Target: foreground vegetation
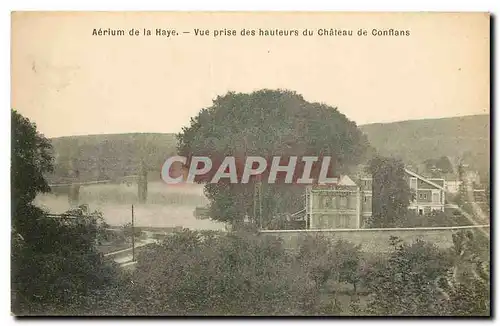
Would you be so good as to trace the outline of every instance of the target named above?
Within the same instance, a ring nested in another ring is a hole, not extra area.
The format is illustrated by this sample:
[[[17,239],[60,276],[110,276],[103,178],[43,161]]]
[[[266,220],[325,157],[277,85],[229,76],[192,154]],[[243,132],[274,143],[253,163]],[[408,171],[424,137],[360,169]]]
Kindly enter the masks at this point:
[[[29,296],[29,310],[25,301],[16,313],[78,315],[328,315],[437,316],[489,316],[489,263],[477,253],[481,251],[472,233],[459,232],[454,236],[454,247],[443,250],[428,242],[403,243],[397,238],[391,239],[392,251],[385,256],[366,256],[353,244],[340,240],[336,241],[318,236],[306,237],[295,251],[287,251],[279,239],[247,233],[227,233],[183,230],[172,234],[160,243],[149,245],[140,252],[136,269],[132,272],[123,271],[108,261],[96,261],[90,254],[82,258],[81,253],[53,254],[52,269],[47,268],[41,273],[45,279],[29,280],[35,273],[24,274],[23,282],[27,284],[51,284],[49,293],[45,285],[27,293],[26,287],[17,290]],[[45,266],[45,256],[29,266]],[[58,260],[65,261],[66,270],[57,271]]]
[[[391,239],[392,251],[384,255],[365,255],[352,243],[319,237],[305,238],[294,251],[287,251],[279,239],[257,235],[253,232],[237,232],[227,233],[183,231],[175,233],[160,243],[142,247],[135,270],[130,274],[103,256],[97,247],[105,240],[109,240],[101,214],[86,212],[80,209],[70,212],[78,218],[54,218],[33,204],[36,195],[51,191],[43,175],[53,172],[53,161],[50,152],[50,144],[29,120],[12,110],[12,245],[11,252],[12,312],[19,315],[297,315],[466,316],[488,316],[490,312],[489,240],[469,232],[459,232],[454,235],[453,246],[444,251],[427,242],[403,243],[397,238]],[[237,212],[249,210],[250,194],[233,189],[218,196],[217,189],[212,189],[211,201],[229,219],[238,217]],[[349,139],[358,144],[357,159],[366,145],[356,128],[335,110],[311,103],[316,115],[308,122],[320,125],[322,115],[331,115],[332,120],[343,124]],[[394,225],[402,213],[393,207],[389,210],[381,204],[374,220],[375,225]],[[386,160],[375,166],[394,165],[393,173],[380,173],[380,182],[399,174],[401,162]],[[280,198],[278,190],[272,203],[278,211],[287,208],[295,193]],[[279,98],[282,104],[308,104],[295,94],[285,93]],[[394,205],[393,192],[398,183],[381,193],[381,202]],[[225,109],[236,99],[229,95],[216,101]],[[230,195],[234,191],[243,194],[240,202],[232,203]],[[240,94],[235,98],[249,104],[258,101]],[[401,206],[410,200],[407,194],[396,199]],[[266,91],[254,95],[272,98],[275,93]],[[301,116],[297,115],[295,125],[300,126]],[[193,145],[189,138],[184,139],[184,145]],[[124,234],[131,230],[125,225]]]

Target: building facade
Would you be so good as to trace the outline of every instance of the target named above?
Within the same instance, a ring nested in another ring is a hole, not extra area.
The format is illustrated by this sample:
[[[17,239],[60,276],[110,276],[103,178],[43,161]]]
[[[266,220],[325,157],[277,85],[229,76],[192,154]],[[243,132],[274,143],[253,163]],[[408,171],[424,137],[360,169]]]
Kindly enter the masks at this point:
[[[372,201],[372,182],[371,178],[358,179],[356,183],[349,176],[343,176],[337,185],[315,185],[307,187],[306,192],[306,227],[309,229],[355,229],[363,227],[367,219],[371,217]]]
[[[371,176],[357,176],[354,182],[349,176],[343,176],[337,185],[315,185],[307,187],[305,196],[306,216],[306,229],[353,229],[364,228],[372,214],[372,208],[373,182]],[[427,178],[405,168],[405,177],[414,196],[408,208],[419,215],[424,215],[434,211],[444,211],[445,205],[445,180],[438,178]]]
[[[427,178],[405,168],[406,177],[410,187],[414,195],[414,199],[410,204],[408,208],[419,215],[424,215],[434,211],[444,211],[445,203],[445,180],[441,178]]]

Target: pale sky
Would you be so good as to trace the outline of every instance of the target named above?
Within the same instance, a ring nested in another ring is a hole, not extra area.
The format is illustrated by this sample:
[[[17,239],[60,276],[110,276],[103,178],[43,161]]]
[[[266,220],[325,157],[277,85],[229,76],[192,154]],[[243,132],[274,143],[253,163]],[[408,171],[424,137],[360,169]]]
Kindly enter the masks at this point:
[[[201,108],[210,106],[214,98],[229,91],[248,92],[264,88],[284,88],[297,91],[308,101],[325,103],[335,107],[358,124],[489,113],[489,15],[480,13],[472,14],[390,14],[264,13],[258,14],[236,13],[14,13],[12,17],[12,106],[37,124],[40,131],[49,137],[91,134],[141,132],[179,132]],[[369,37],[312,36],[239,36],[241,28],[252,29],[312,29],[352,29],[355,34],[359,28],[367,29]],[[127,36],[131,27],[141,30],[161,28],[192,32],[169,38],[162,36]],[[193,35],[194,28],[207,29],[235,29],[238,36],[204,37]],[[411,36],[370,36],[372,29],[408,29]],[[126,36],[91,36],[94,28],[125,29]]]

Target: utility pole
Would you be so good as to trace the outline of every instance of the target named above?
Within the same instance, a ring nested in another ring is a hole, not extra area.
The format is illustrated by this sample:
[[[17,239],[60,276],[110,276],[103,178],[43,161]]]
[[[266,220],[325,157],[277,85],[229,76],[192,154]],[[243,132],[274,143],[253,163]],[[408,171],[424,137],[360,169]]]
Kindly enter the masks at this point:
[[[134,207],[132,204],[131,208],[132,208],[131,212],[132,232],[132,261],[135,261],[135,237],[134,220]]]
[[[253,213],[255,222],[258,222],[259,228],[261,231],[263,226],[262,223],[262,217],[263,219],[262,212],[262,184],[260,176],[256,176],[255,184],[254,189],[254,202]]]

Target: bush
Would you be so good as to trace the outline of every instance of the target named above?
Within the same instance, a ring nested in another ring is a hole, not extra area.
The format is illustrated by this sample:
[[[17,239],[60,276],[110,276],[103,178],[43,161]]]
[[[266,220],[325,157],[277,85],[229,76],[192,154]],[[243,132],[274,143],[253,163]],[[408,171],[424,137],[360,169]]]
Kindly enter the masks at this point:
[[[12,287],[13,291],[12,310],[16,315],[35,314],[72,314],[83,310],[83,303],[86,297],[96,290],[105,288],[118,280],[116,276],[118,272],[117,267],[106,261],[96,248],[96,244],[101,228],[99,222],[100,215],[73,219],[56,219],[47,217],[45,212],[34,206],[26,206],[24,210],[16,212],[30,217],[31,228],[25,228],[23,234],[13,242],[11,255],[12,267]],[[70,214],[79,214],[81,210],[74,210]]]
[[[144,315],[288,315],[310,312],[317,304],[319,297],[312,282],[285,250],[279,240],[272,238],[263,238],[243,233],[223,234],[215,232],[196,232],[186,230],[169,236],[160,244],[150,245],[139,254],[137,268],[133,277],[133,285],[122,299],[127,301],[127,297],[141,297],[131,305],[125,313]]]
[[[454,237],[454,246],[448,250],[439,249],[433,244],[418,240],[411,244],[402,243],[398,238],[391,239],[394,249],[388,258],[376,260],[366,268],[362,277],[364,285],[368,289],[371,298],[368,304],[367,313],[372,315],[389,316],[423,316],[427,315],[434,316],[440,315],[453,316],[489,316],[489,281],[488,264],[484,264],[476,253],[475,242],[472,235],[459,231]]]
[[[213,231],[194,231],[184,230],[167,236],[161,243],[147,245],[139,252],[136,270],[130,275],[118,273],[112,275],[114,282],[86,293],[79,302],[81,306],[79,313],[91,314],[132,315],[336,315],[343,313],[354,315],[379,315],[383,316],[402,315],[420,316],[425,315],[485,315],[489,313],[489,275],[485,275],[488,266],[478,264],[479,255],[475,254],[477,241],[472,235],[461,232],[454,236],[455,246],[445,251],[421,240],[410,244],[403,243],[397,238],[392,238],[393,251],[387,256],[380,256],[372,260],[362,259],[359,248],[348,242],[316,236],[310,236],[304,239],[296,252],[288,252],[278,238],[239,232],[226,234]],[[344,296],[327,288],[332,282],[348,283],[354,285],[354,291]],[[458,281],[449,281],[450,272],[455,270],[460,265]],[[475,266],[471,271],[482,275],[479,279],[466,274]],[[363,291],[356,293],[356,284],[363,285]]]
[[[356,287],[359,281],[360,265],[360,247],[356,246],[349,242],[342,240],[333,241],[332,239],[318,235],[306,237],[300,244],[296,258],[302,267],[314,281],[318,288],[323,288],[330,279],[340,282],[345,282],[353,285],[355,293]]]
[[[442,313],[442,304],[439,291],[435,285],[435,280],[446,274],[451,264],[446,254],[433,245],[419,240],[411,244],[402,243],[398,238],[392,238],[394,250],[386,260],[379,260],[365,270],[363,277],[364,285],[369,291],[372,297],[368,305],[367,313],[374,315],[391,316],[395,315],[404,316],[412,315],[416,316],[427,315],[437,315]]]

